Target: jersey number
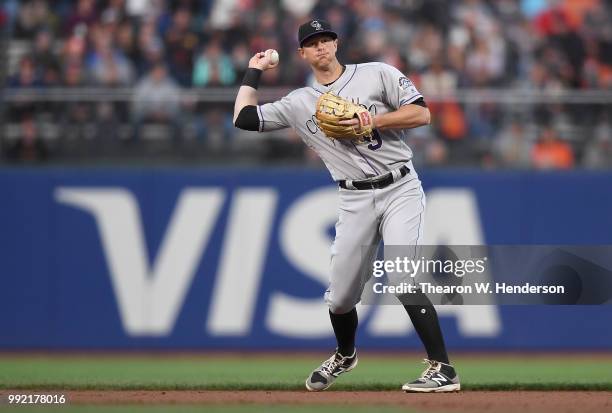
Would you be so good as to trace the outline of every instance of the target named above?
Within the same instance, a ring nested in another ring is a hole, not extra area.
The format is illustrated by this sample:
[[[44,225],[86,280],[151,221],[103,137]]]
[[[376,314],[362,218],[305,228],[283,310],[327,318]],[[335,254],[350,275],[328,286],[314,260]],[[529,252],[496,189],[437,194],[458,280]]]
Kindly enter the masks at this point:
[[[372,134],[372,138],[370,138],[370,142],[371,142],[368,146],[369,149],[374,151],[375,150],[379,149],[382,145],[382,139],[376,129],[374,129]]]

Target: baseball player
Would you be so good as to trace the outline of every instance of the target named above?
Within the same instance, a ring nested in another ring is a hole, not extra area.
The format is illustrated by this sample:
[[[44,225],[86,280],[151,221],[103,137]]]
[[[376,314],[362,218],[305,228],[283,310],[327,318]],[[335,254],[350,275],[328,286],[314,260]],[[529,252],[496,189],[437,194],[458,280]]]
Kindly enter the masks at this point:
[[[425,198],[420,181],[411,161],[412,151],[405,142],[406,130],[429,124],[430,114],[423,97],[410,80],[394,67],[378,62],[344,65],[337,60],[338,36],[324,20],[311,20],[300,26],[298,33],[299,56],[310,65],[314,76],[312,85],[295,90],[278,101],[261,105],[257,101],[257,90],[261,73],[279,65],[272,50],[257,53],[249,60],[249,67],[237,95],[234,110],[234,125],[241,129],[262,132],[292,127],[305,143],[320,156],[339,187],[339,216],[335,227],[336,233],[331,253],[330,285],[325,294],[331,322],[337,341],[336,352],[308,376],[305,387],[311,392],[328,389],[340,375],[356,367],[358,361],[355,346],[355,337],[358,321],[356,308],[367,280],[362,270],[374,257],[362,260],[362,246],[378,245],[382,239],[386,245],[416,246],[423,237]],[[427,297],[420,291],[417,300],[404,306],[427,352],[427,368],[419,378],[402,386],[406,392],[450,392],[460,390],[459,378],[449,361],[435,309]],[[333,116],[347,111],[351,116],[335,121]]]

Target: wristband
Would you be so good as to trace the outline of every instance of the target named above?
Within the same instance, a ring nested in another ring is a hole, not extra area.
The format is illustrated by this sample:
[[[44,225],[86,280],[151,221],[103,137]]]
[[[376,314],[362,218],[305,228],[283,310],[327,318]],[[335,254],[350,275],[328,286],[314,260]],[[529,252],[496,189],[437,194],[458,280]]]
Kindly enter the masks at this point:
[[[247,86],[249,86],[255,89],[257,89],[259,85],[261,75],[263,71],[259,69],[255,68],[248,68],[244,76],[242,81],[242,85]]]

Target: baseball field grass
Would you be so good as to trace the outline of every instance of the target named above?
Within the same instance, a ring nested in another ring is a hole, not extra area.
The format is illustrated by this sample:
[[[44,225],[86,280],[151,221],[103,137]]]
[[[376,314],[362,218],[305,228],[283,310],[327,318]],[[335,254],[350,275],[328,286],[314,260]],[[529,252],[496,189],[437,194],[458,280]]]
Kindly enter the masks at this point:
[[[127,390],[145,389],[152,390],[303,390],[305,376],[320,363],[327,355],[276,356],[264,354],[242,355],[181,355],[177,356],[155,355],[103,355],[69,355],[0,356],[0,388],[89,390],[102,389]],[[462,387],[467,390],[612,390],[612,358],[597,356],[515,356],[458,356],[453,361],[462,379]],[[417,356],[384,355],[360,354],[359,366],[352,372],[343,376],[334,386],[334,390],[394,390],[407,380],[416,378],[424,367]]]
[[[77,402],[67,409],[71,411],[137,411],[147,404],[148,395],[189,393],[206,402],[208,395],[232,394],[237,398],[226,405],[222,397],[205,407],[207,412],[250,412],[263,405],[259,398],[265,402],[265,411],[309,412],[309,399],[296,406],[287,395],[304,393],[304,381],[307,374],[325,358],[326,354],[271,355],[267,354],[139,354],[15,354],[0,354],[0,399],[16,391],[35,393],[64,392]],[[612,407],[612,355],[537,355],[457,355],[453,361],[461,377],[463,394],[499,392],[538,393],[598,392],[609,399]],[[329,398],[336,394],[404,394],[399,391],[401,384],[418,376],[424,367],[416,354],[391,354],[361,353],[358,367],[352,372],[341,377],[327,393]],[[367,406],[334,404],[329,406],[313,398],[317,403],[317,412],[346,412],[357,413],[373,410]],[[183,404],[172,396],[172,411],[189,412],[197,410],[193,400]],[[409,406],[377,405],[377,412],[413,411]],[[103,394],[121,394],[133,394],[140,401],[134,405],[131,398],[113,398],[105,405]],[[163,399],[147,407],[147,412],[164,411]],[[264,400],[272,394],[282,395],[271,405]],[[248,398],[240,399],[239,394],[257,394],[256,402]],[[0,401],[0,411],[11,411],[15,406],[3,406]],[[66,406],[57,406],[57,411],[66,411]],[[90,406],[86,400],[93,400],[97,406]],[[20,406],[20,411],[28,411],[28,406]]]

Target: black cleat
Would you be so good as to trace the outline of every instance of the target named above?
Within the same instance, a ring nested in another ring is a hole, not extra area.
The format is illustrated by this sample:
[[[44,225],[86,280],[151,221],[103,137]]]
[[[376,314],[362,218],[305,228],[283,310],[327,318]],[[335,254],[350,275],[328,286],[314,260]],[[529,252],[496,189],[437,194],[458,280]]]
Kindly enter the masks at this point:
[[[401,389],[407,392],[431,393],[444,392],[458,392],[460,389],[460,385],[459,378],[454,369],[451,365],[431,360],[426,359],[423,361],[429,365],[419,378],[414,381],[404,384]]]
[[[332,385],[339,375],[349,371],[356,367],[358,363],[358,359],[355,350],[351,356],[346,357],[337,352],[327,360],[318,368],[312,372],[306,380],[305,384],[308,391],[320,391],[325,390]]]

